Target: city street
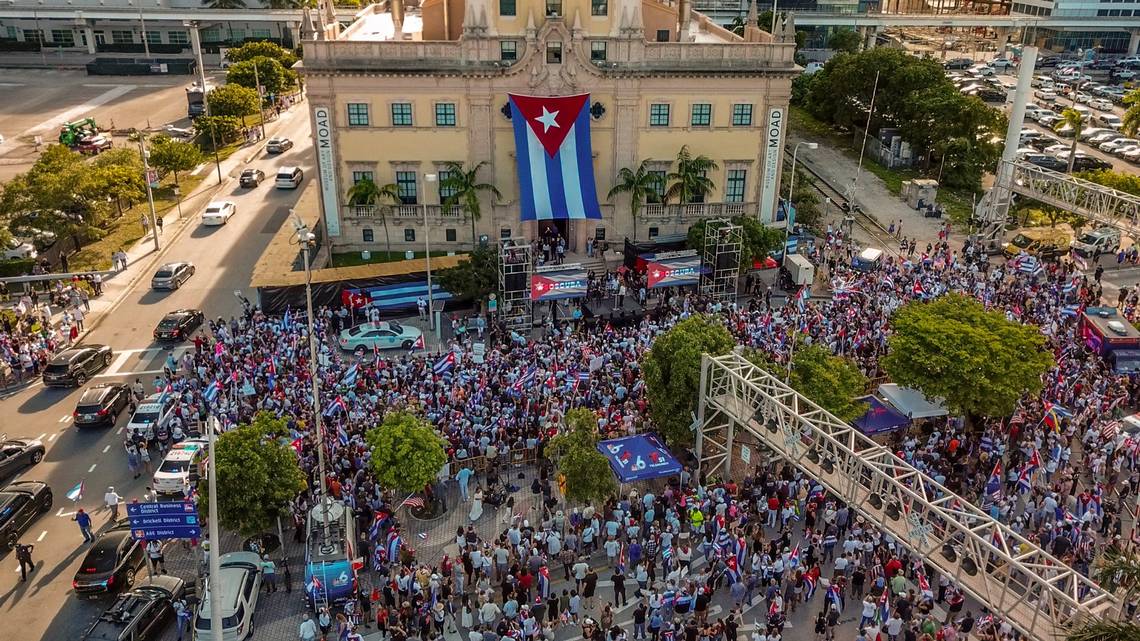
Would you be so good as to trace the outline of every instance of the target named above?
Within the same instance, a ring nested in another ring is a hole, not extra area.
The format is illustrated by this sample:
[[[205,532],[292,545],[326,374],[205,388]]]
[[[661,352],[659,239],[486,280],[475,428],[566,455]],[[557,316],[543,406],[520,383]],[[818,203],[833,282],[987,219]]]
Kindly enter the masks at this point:
[[[203,227],[197,220],[201,208],[186,208],[186,226],[167,225],[161,255],[147,260],[193,262],[198,271],[182,288],[168,293],[149,290],[149,273],[141,274],[111,313],[98,316],[83,342],[111,345],[116,355],[112,364],[91,382],[140,380],[148,388],[171,350],[151,342],[152,331],[164,313],[181,308],[199,308],[212,318],[240,313],[241,305],[233,292],[240,290],[248,296],[249,273],[272,235],[284,224],[300,190],[275,190],[272,178],[278,165],[301,165],[310,181],[314,175],[307,111],[303,106],[282,114],[281,121],[270,125],[270,132],[292,138],[297,146],[283,155],[267,156],[259,146],[243,148],[222,164],[227,179],[213,199],[234,201],[238,213],[223,227]],[[7,554],[0,563],[0,607],[7,629],[20,630],[23,639],[75,639],[108,604],[108,600],[78,601],[71,593],[70,580],[85,550],[79,530],[70,518],[78,506],[93,513],[97,531],[107,525],[109,513],[101,507],[103,495],[109,485],[128,500],[141,497],[150,482],[148,474],[133,480],[127,470],[121,427],[78,430],[71,425],[72,412],[83,389],[49,389],[36,382],[6,398],[0,406],[0,422],[9,438],[41,438],[47,447],[46,459],[20,477],[47,481],[55,493],[55,506],[30,526],[21,541],[34,544],[35,572],[21,584],[14,555]],[[257,189],[239,189],[236,177],[246,167],[262,168],[269,178]],[[63,495],[81,480],[85,485],[84,497],[75,506]],[[173,102],[184,115],[185,100],[170,90],[160,102]],[[7,134],[18,135],[4,119],[0,121]],[[152,113],[166,113],[167,107],[157,105]],[[124,425],[130,418],[126,411],[117,424]],[[215,171],[211,163],[203,169],[209,174]],[[19,122],[35,120],[30,113]],[[151,102],[139,91],[140,102]]]

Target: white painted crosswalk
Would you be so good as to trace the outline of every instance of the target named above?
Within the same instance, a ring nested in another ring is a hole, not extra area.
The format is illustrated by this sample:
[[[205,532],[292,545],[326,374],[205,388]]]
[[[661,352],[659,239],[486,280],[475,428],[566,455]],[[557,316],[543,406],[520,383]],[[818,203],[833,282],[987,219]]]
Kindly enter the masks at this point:
[[[193,345],[181,345],[172,347],[153,347],[136,349],[116,350],[112,364],[94,378],[110,378],[136,375],[136,376],[156,374],[162,373],[167,358],[172,355],[177,362],[185,354],[194,350]]]

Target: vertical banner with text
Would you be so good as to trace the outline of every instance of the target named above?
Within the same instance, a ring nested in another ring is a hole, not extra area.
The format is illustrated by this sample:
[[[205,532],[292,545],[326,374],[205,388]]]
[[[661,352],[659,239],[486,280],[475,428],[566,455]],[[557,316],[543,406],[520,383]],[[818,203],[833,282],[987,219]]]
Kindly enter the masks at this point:
[[[339,202],[339,187],[336,176],[336,160],[333,146],[332,121],[332,113],[330,108],[322,106],[314,106],[314,127],[321,195],[325,220],[325,228],[329,237],[340,237]]]
[[[760,203],[758,214],[760,222],[768,224],[774,220],[779,178],[780,154],[783,148],[783,141],[785,118],[785,109],[781,107],[770,107],[767,111],[767,118],[765,132],[764,162],[762,172]]]

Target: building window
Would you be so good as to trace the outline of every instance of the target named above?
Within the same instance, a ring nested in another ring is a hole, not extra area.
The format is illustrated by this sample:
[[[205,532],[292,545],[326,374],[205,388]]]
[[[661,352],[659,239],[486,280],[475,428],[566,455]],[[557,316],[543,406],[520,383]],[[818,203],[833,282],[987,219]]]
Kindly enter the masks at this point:
[[[270,29],[260,28],[250,28],[250,37],[260,39],[268,39],[272,37]]]
[[[403,204],[413,205],[417,203],[417,179],[416,172],[412,171],[396,171],[396,177],[397,193],[400,200]]]
[[[12,40],[16,40],[18,36],[19,30],[16,26],[6,26],[7,39]]]
[[[358,171],[352,171],[352,181],[354,185],[364,180],[374,181],[374,174],[372,171],[364,170]]]
[[[52,41],[56,44],[66,47],[71,47],[75,46],[74,37],[74,33],[70,30],[54,29],[51,31],[52,37]]]
[[[562,42],[548,42],[546,46],[546,62],[552,64],[561,64],[562,60]]]
[[[647,196],[647,202],[655,204],[663,203],[666,186],[666,176],[667,172],[664,170],[649,170],[649,174],[656,177],[652,191]]]
[[[447,228],[449,229],[445,229],[445,240],[448,242],[456,242],[457,238],[457,234],[456,229],[452,228]]]
[[[362,231],[362,238],[363,242],[370,243],[374,242],[374,233],[373,229],[369,228],[363,228]]]
[[[148,44],[153,45],[162,44],[161,36],[161,32],[156,30],[149,30],[145,32],[145,37]]]
[[[731,169],[727,171],[724,201],[731,203],[739,203],[744,201],[745,186],[746,180],[746,170],[742,169]]]
[[[651,239],[656,238],[659,234],[659,228],[652,226],[648,228],[648,237]]]
[[[606,238],[606,229],[603,227],[595,227],[595,240],[600,241],[604,241]]]
[[[655,103],[650,105],[650,112],[649,125],[652,127],[668,127],[670,123],[670,105],[663,103]]]
[[[25,42],[36,42],[43,43],[43,35],[42,31],[33,29],[24,29],[23,32]],[[129,30],[127,33],[130,34]]]
[[[228,40],[231,42],[239,42],[245,39],[245,29],[239,28],[229,28],[229,36]]]
[[[604,41],[591,41],[591,61],[606,61],[607,57],[607,43]]]
[[[112,42],[115,44],[134,44],[134,33],[130,30],[112,30]]]
[[[707,103],[694,103],[691,108],[691,126],[698,127],[706,127],[711,125],[711,115],[712,105]]]
[[[455,187],[447,185],[448,181],[452,177],[452,172],[448,170],[441,170],[437,173],[439,202],[442,203],[455,194],[457,191]]]
[[[733,107],[732,126],[752,126],[752,104],[734,104]]]
[[[168,40],[170,44],[177,45],[185,45],[189,43],[189,36],[187,31],[170,31],[168,34]]]
[[[200,35],[202,42],[210,43],[215,42],[219,42],[223,40],[221,28],[217,27],[200,30]]]
[[[670,42],[670,30],[664,29],[660,29],[656,31],[656,42]]]
[[[411,103],[395,103],[391,104],[392,126],[412,126],[413,122],[412,111],[412,107]]]
[[[512,231],[510,227],[500,227],[500,239],[510,239],[512,236]]]
[[[416,242],[416,230],[413,228],[404,228],[404,236],[405,242]]]
[[[546,15],[550,17],[562,17],[562,0],[546,0]]]
[[[366,103],[348,103],[347,108],[348,126],[367,126],[370,124],[369,117],[369,105]]]
[[[500,59],[503,61],[508,61],[512,62],[517,60],[517,41],[511,40],[500,41]]]
[[[499,10],[500,16],[513,17],[517,15],[516,0],[499,0]]]
[[[608,0],[591,0],[591,16],[608,16]]]
[[[453,103],[437,103],[435,106],[435,124],[439,127],[452,127],[456,126],[456,105]]]

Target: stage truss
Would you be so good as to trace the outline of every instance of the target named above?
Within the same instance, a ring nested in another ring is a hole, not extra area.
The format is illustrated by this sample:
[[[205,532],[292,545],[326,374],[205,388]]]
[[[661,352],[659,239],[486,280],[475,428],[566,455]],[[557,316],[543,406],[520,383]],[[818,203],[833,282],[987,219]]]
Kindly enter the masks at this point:
[[[529,326],[532,322],[531,280],[533,260],[530,242],[524,239],[501,239],[498,254],[498,275],[499,317],[510,327]]]
[[[1066,624],[1086,616],[1101,617],[1117,615],[1120,606],[1119,599],[1056,558],[925,475],[849,425],[841,421],[736,353],[718,357],[702,356],[701,391],[697,421],[696,448],[701,474],[730,476],[735,461],[739,476],[753,472],[743,470],[737,447],[745,442],[759,442],[821,483],[832,494],[849,504],[941,573],[951,576],[962,588],[1031,639],[1038,641],[1054,641],[1064,637]]]
[[[725,219],[707,219],[703,222],[705,226],[704,245],[702,258],[708,271],[702,273],[700,284],[701,293],[719,300],[732,302],[736,300],[739,280],[739,271],[743,241],[743,228]]]

